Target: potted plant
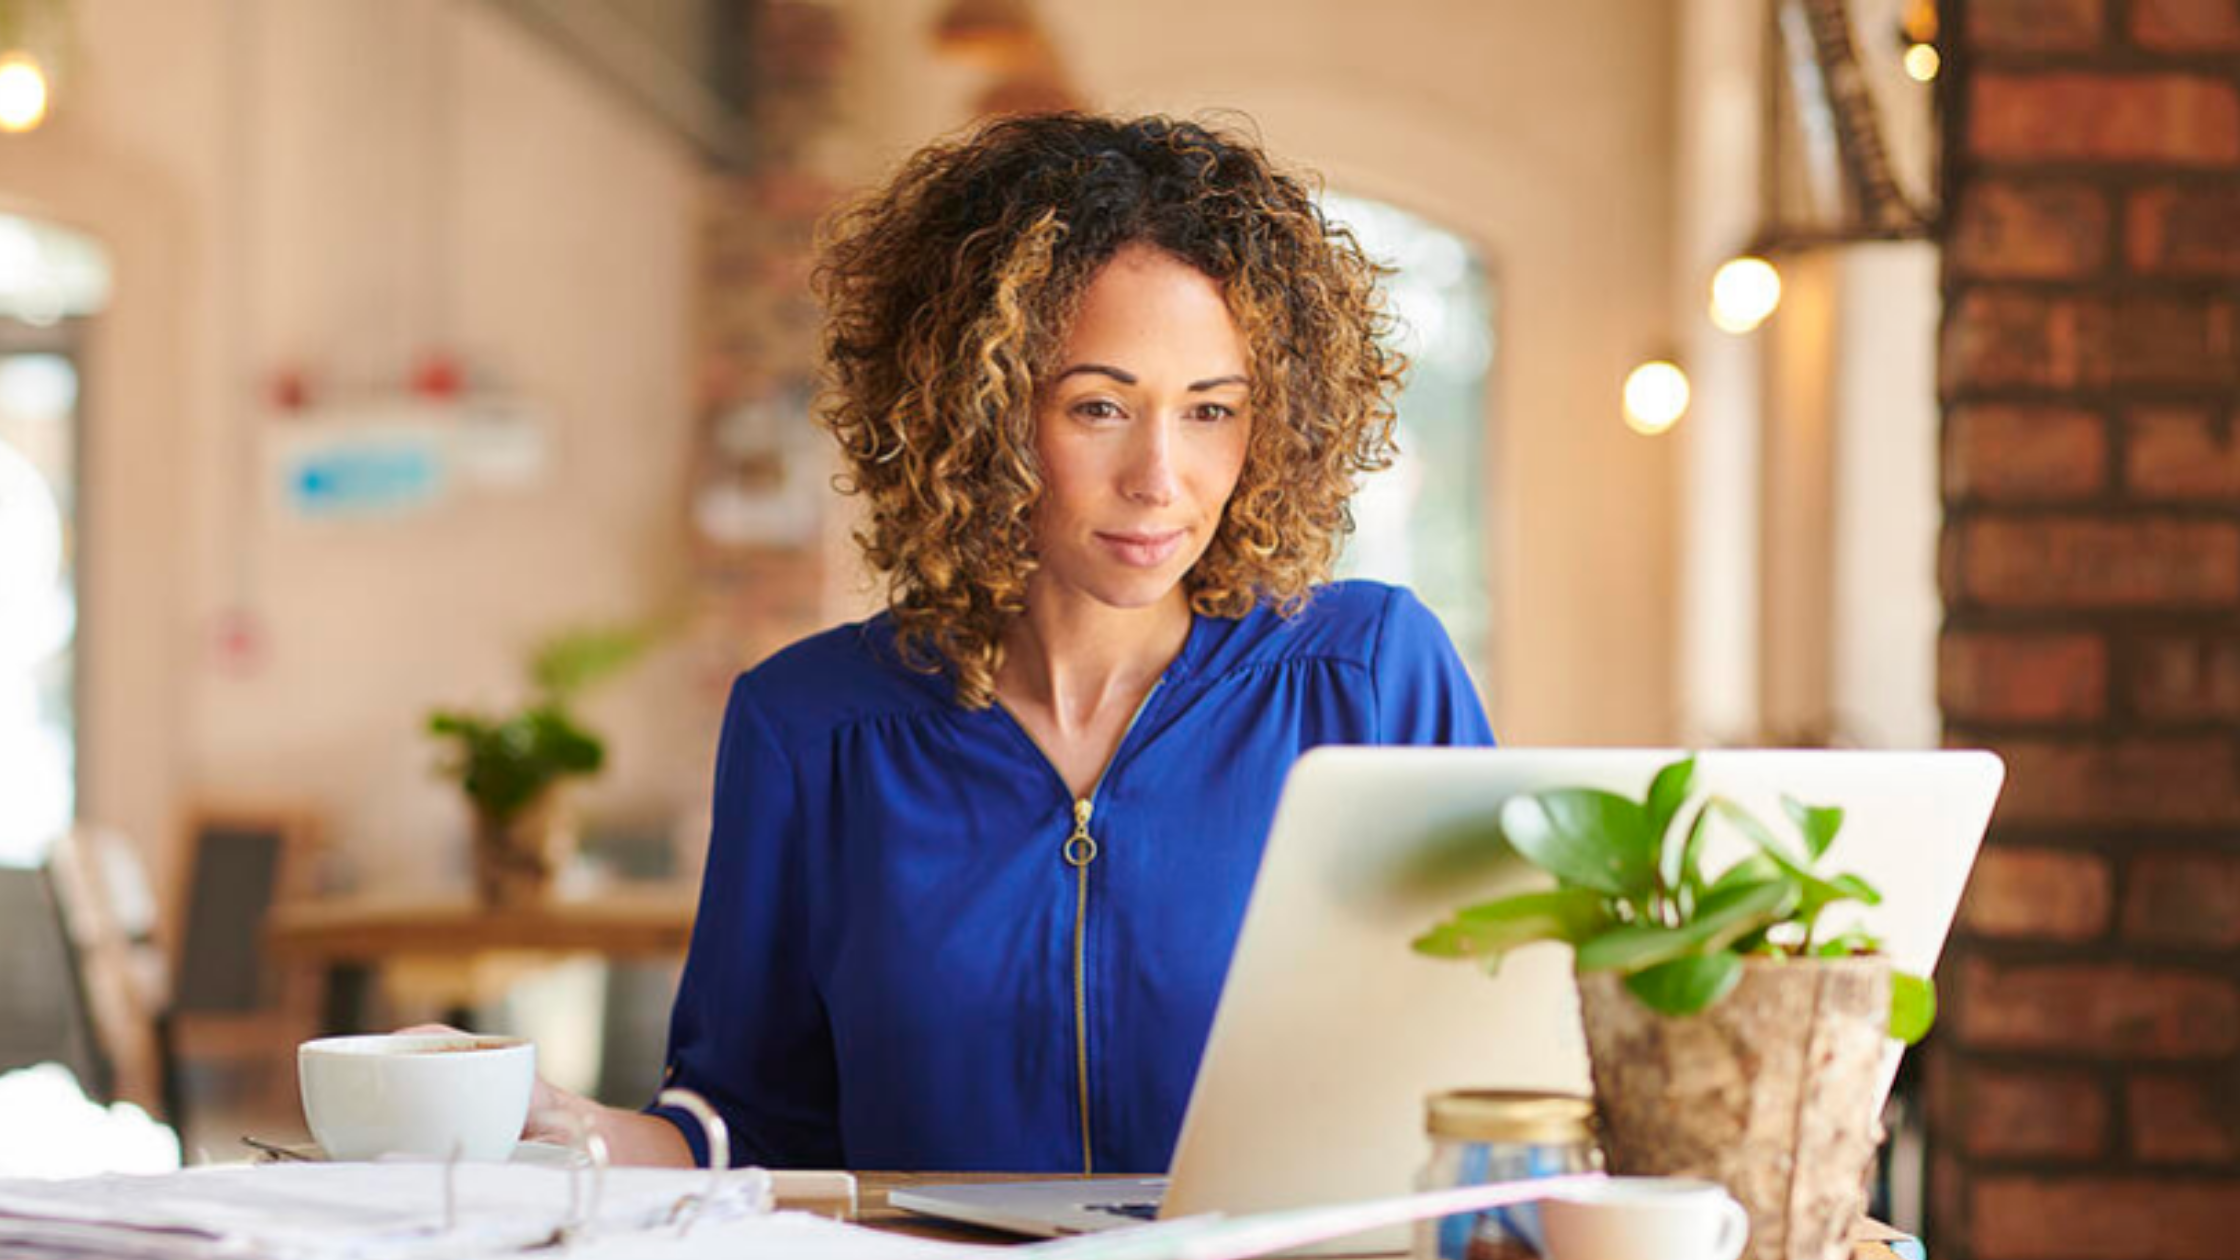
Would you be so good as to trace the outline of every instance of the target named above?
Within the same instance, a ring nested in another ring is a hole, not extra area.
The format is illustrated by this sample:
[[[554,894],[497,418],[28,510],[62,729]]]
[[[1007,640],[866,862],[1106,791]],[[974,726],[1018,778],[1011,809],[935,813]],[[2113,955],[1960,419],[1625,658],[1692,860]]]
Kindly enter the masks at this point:
[[[428,715],[427,731],[452,748],[442,772],[462,785],[474,817],[473,868],[478,898],[490,905],[526,905],[543,899],[574,843],[559,789],[566,779],[598,773],[606,759],[603,741],[579,723],[569,706],[584,689],[632,663],[650,643],[650,632],[639,627],[565,632],[542,643],[530,662],[533,699],[520,710],[500,716],[443,708]]]
[[[1854,928],[1830,933],[1823,921],[1831,906],[1879,903],[1879,892],[1854,874],[1823,875],[1817,868],[1844,822],[1842,809],[1782,800],[1799,838],[1794,846],[1733,800],[1711,795],[1689,811],[1696,762],[1691,756],[1660,769],[1642,800],[1590,788],[1566,788],[1513,797],[1498,815],[1498,838],[1555,879],[1555,887],[1463,908],[1416,940],[1415,949],[1433,957],[1477,960],[1493,971],[1510,949],[1550,940],[1572,946],[1606,1159],[1614,1173],[1707,1177],[1725,1184],[1750,1212],[1752,1260],[1844,1260],[1853,1223],[1863,1208],[1865,1171],[1880,1138],[1877,1105],[1886,1039],[1919,1040],[1934,1019],[1935,995],[1928,979],[1896,971],[1872,937]],[[1753,851],[1713,877],[1702,871],[1704,841],[1715,824],[1736,829]]]

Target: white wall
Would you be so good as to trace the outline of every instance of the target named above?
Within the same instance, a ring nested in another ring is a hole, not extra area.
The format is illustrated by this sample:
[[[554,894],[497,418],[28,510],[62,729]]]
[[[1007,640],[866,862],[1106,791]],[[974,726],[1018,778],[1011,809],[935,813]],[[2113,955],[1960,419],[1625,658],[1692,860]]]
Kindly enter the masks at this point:
[[[1834,512],[1831,710],[1834,729],[1871,748],[1937,748],[1942,723],[1936,696],[1937,643],[1943,612],[1936,571],[1941,526],[1935,338],[1940,311],[1937,249],[1924,241],[1863,246],[1846,251],[1840,262],[1835,383]]]
[[[85,815],[121,825],[162,854],[183,811],[202,801],[307,801],[321,808],[350,864],[372,884],[432,883],[456,866],[466,823],[454,791],[428,774],[434,748],[416,731],[431,704],[511,700],[526,644],[560,625],[641,615],[675,594],[681,571],[678,496],[685,477],[697,161],[499,14],[462,0],[298,4],[290,0],[87,0],[76,6],[81,67],[45,133],[0,144],[0,188],[14,209],[76,222],[117,250],[117,300],[101,326],[88,380]],[[468,497],[420,518],[315,529],[270,510],[259,475],[263,380],[289,362],[343,386],[400,380],[420,348],[445,342],[546,406],[553,417],[547,478],[520,494]],[[617,753],[591,807],[679,813],[705,798],[717,704],[672,661],[659,661],[589,706]],[[212,645],[220,617],[237,609],[262,626],[264,652],[232,669]]]

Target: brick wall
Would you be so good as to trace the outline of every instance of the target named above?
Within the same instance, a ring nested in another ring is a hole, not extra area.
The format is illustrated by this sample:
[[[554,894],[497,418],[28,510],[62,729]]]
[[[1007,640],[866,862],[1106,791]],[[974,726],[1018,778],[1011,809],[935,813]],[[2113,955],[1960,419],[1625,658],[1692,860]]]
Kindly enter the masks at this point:
[[[1994,747],[2007,757],[2012,777],[1941,975],[1947,1010],[1932,1057],[1933,1255],[1991,1260],[2232,1260],[2240,1255],[2240,425],[2240,0],[1947,0],[1945,314],[1940,366],[1945,410],[1942,701],[1951,743]]]
[[[700,289],[695,321],[697,435],[689,482],[678,498],[693,556],[692,636],[704,690],[720,699],[735,673],[827,623],[822,525],[801,537],[739,540],[710,535],[696,520],[701,497],[723,483],[775,495],[790,481],[829,475],[819,461],[831,441],[812,427],[811,404],[818,376],[821,316],[810,286],[815,228],[843,191],[827,167],[835,121],[832,96],[850,47],[850,34],[837,9],[814,0],[763,0],[753,8],[751,36],[742,50],[752,91],[755,155],[751,170],[708,173],[701,205]],[[819,484],[818,513],[837,510]]]

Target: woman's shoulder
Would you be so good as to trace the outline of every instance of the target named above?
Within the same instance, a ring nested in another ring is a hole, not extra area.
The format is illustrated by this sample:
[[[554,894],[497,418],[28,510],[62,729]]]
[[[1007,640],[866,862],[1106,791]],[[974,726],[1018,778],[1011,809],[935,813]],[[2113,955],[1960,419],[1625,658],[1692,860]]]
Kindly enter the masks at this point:
[[[1395,627],[1407,632],[1432,615],[1409,589],[1361,578],[1321,584],[1311,590],[1304,605],[1287,615],[1277,607],[1264,604],[1214,632],[1199,672],[1214,673],[1262,666],[1320,660],[1372,669]]]
[[[782,735],[809,738],[864,719],[944,710],[954,705],[946,678],[917,671],[904,664],[896,647],[892,618],[883,613],[863,621],[836,626],[794,642],[739,676],[734,685],[733,703],[751,702]]]

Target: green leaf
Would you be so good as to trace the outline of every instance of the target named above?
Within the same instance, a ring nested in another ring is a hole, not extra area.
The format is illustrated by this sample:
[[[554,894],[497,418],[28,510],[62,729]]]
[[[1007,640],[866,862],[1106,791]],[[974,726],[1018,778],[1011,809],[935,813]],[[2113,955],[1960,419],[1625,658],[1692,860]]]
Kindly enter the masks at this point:
[[[582,629],[556,634],[538,646],[529,665],[532,682],[541,692],[555,700],[566,700],[597,682],[627,667],[650,647],[655,636],[651,627],[634,626]]]
[[[1705,899],[1693,921],[1676,928],[1645,924],[1616,927],[1578,945],[1576,968],[1582,972],[1617,970],[1633,974],[1685,956],[1725,952],[1736,940],[1782,917],[1795,903],[1799,893],[1793,881],[1777,878],[1760,884],[1736,887]]]
[[[1441,959],[1460,959],[1476,956],[1469,934],[1450,923],[1439,923],[1411,941],[1411,948],[1418,953]]]
[[[1646,804],[1646,825],[1655,847],[1662,856],[1666,846],[1664,842],[1673,819],[1678,815],[1691,793],[1696,761],[1692,755],[1664,767],[1655,775],[1649,789]],[[1676,858],[1663,869],[1663,883],[1668,890],[1678,888],[1684,871]]]
[[[1856,874],[1845,873],[1831,877],[1830,885],[1842,891],[1848,899],[1859,901],[1870,906],[1879,905],[1883,899],[1877,888]]]
[[[1753,814],[1733,800],[1723,797],[1713,797],[1709,804],[1721,817],[1734,826],[1764,854],[1793,877],[1818,878],[1811,873],[1809,861],[1800,858],[1781,841]]]
[[[1626,977],[1626,987],[1636,998],[1654,1010],[1673,1017],[1696,1014],[1727,995],[1741,979],[1743,966],[1741,958],[1729,950],[1710,954],[1678,958]]]
[[[1753,854],[1736,862],[1725,870],[1713,883],[1707,891],[1706,896],[1738,885],[1755,884],[1782,877],[1783,871],[1772,859],[1762,854]]]
[[[1838,901],[1860,899],[1862,890],[1879,902],[1879,894],[1855,876],[1849,877],[1849,884],[1828,881],[1813,871],[1809,860],[1799,858],[1752,814],[1730,799],[1714,797],[1711,803],[1721,816],[1740,830],[1769,859],[1800,886],[1803,895],[1793,914],[1799,921],[1809,924],[1824,906]]]
[[[1918,1042],[1929,1030],[1935,1019],[1937,1003],[1934,987],[1931,979],[1904,972],[1894,972],[1889,1031],[1892,1037],[1908,1045]]]
[[[1699,808],[1687,831],[1679,852],[1675,869],[1668,874],[1668,886],[1674,891],[1682,918],[1692,916],[1705,891],[1700,865],[1702,846],[1708,829],[1710,810],[1708,804]],[[1777,873],[1768,862],[1767,878]]]
[[[1816,945],[1811,952],[1814,956],[1826,958],[1846,957],[1877,952],[1882,946],[1879,938],[1858,928],[1853,928]]]
[[[1497,968],[1501,956],[1520,946],[1544,940],[1576,944],[1606,929],[1610,922],[1601,895],[1590,890],[1573,888],[1522,894],[1465,908],[1412,942],[1417,952],[1444,958],[1480,958]]]
[[[1822,857],[1832,843],[1843,824],[1845,813],[1841,807],[1808,806],[1785,795],[1781,798],[1783,807],[1803,835],[1808,853],[1814,861]]]
[[[1561,789],[1511,798],[1501,811],[1502,830],[1509,843],[1532,862],[1565,883],[1627,898],[1644,897],[1652,888],[1656,874],[1656,853],[1643,805],[1625,797],[1594,789]]]

